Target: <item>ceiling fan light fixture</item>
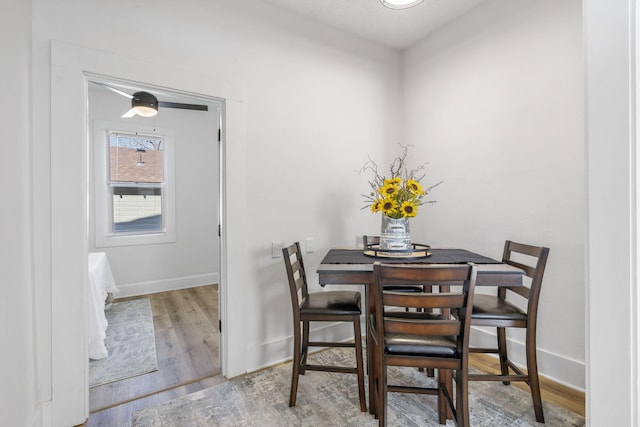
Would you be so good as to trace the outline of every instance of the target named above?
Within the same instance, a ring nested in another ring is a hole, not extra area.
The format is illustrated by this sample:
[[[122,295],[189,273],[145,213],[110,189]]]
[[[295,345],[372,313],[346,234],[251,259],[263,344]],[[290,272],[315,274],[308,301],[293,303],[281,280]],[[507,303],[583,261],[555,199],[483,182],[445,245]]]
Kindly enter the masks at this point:
[[[132,103],[132,108],[135,113],[140,116],[145,117],[151,117],[155,116],[158,112],[158,103],[157,98],[153,95],[147,92],[137,92],[133,94]]]
[[[125,118],[130,118],[138,115],[142,117],[154,117],[158,112],[158,107],[188,110],[204,111],[208,111],[208,105],[204,104],[195,104],[174,102],[160,101],[151,93],[144,91],[139,91],[131,95],[121,90],[101,82],[91,81],[92,83],[110,90],[131,100],[131,108],[120,117]]]
[[[379,0],[385,7],[392,9],[405,9],[413,7],[423,2],[425,0]]]

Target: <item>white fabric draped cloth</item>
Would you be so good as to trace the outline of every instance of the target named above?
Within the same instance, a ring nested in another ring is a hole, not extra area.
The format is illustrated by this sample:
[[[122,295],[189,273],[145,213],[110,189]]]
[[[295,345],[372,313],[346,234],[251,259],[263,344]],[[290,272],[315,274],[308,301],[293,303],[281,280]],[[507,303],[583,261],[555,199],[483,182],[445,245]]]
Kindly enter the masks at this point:
[[[119,292],[116,286],[108,260],[104,252],[93,252],[88,254],[89,288],[89,307],[88,311],[89,327],[89,359],[102,359],[108,357],[108,352],[105,345],[107,322],[105,311],[105,302],[108,293],[115,293]]]

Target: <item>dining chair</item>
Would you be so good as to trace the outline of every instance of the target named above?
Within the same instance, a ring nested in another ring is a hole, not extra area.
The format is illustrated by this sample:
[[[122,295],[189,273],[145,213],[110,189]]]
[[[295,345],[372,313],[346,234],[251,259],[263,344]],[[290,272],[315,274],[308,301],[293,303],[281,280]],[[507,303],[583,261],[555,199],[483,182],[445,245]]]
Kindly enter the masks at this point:
[[[288,279],[292,305],[294,332],[293,367],[289,405],[291,407],[295,406],[296,402],[299,375],[304,375],[306,371],[319,371],[345,373],[353,373],[357,375],[360,408],[364,413],[367,409],[365,400],[362,337],[360,322],[361,312],[361,294],[356,291],[343,290],[318,292],[309,293],[304,264],[299,242],[296,242],[282,249]],[[310,347],[349,347],[355,349],[356,361],[356,367],[331,366],[311,364],[307,363],[308,352]],[[311,322],[353,322],[354,342],[339,342],[311,341],[309,337],[309,327]]]
[[[536,329],[539,299],[544,272],[549,252],[549,248],[513,242],[506,240],[504,247],[502,262],[522,269],[530,282],[529,286],[505,287],[497,287],[496,295],[485,295],[477,294],[474,299],[474,303],[471,321],[472,326],[495,327],[497,332],[497,347],[488,348],[472,347],[469,352],[476,353],[489,353],[498,354],[501,374],[469,374],[469,381],[502,381],[506,386],[512,381],[524,381],[529,385],[532,397],[537,422],[544,423],[544,418],[537,364]],[[523,371],[509,359],[507,349],[506,328],[525,328],[526,361],[527,373]],[[526,309],[521,309],[515,299],[525,300],[521,305]],[[511,374],[510,369],[515,373]]]
[[[398,292],[415,292],[419,293],[426,292],[432,292],[432,284],[408,285],[397,285],[385,285],[384,288],[386,290],[392,290]],[[379,245],[380,241],[380,236],[370,235],[363,235],[363,246],[365,250],[372,246]],[[430,377],[434,377],[435,374],[433,369],[428,369],[426,374]],[[405,311],[408,312],[410,308],[405,308]],[[424,371],[421,367],[419,371]],[[420,309],[416,309],[416,311],[420,311]]]
[[[374,287],[371,292],[373,296],[374,315],[370,317],[371,339],[374,349],[372,353],[374,392],[375,412],[381,426],[386,426],[387,392],[414,393],[436,395],[440,424],[445,424],[450,412],[458,427],[469,427],[468,380],[468,345],[472,304],[477,272],[476,266],[472,264],[460,265],[407,265],[374,263]],[[421,387],[388,383],[388,366],[413,367],[437,370],[437,387]],[[384,290],[385,283],[400,283],[410,285],[425,282],[446,286],[457,285],[455,291],[432,293],[409,293]],[[423,312],[403,316],[387,315],[395,307],[421,308]],[[455,380],[455,399],[453,391],[453,380]]]

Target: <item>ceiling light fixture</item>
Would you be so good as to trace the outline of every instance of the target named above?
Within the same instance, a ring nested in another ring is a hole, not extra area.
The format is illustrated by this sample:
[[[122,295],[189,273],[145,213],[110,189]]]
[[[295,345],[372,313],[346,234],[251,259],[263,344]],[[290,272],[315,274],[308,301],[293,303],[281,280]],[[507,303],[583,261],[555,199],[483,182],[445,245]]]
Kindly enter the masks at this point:
[[[155,116],[158,112],[158,102],[157,98],[153,95],[147,92],[135,92],[132,98],[132,108],[135,113],[140,116],[145,117],[151,117]]]
[[[405,9],[413,7],[423,2],[425,0],[379,0],[385,7],[392,9]]]

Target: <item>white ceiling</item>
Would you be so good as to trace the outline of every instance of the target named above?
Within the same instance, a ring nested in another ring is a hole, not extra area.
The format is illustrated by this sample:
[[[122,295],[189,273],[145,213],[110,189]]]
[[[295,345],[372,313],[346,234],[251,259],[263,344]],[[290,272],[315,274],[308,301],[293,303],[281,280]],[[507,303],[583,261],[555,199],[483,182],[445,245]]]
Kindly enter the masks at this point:
[[[359,36],[385,46],[400,50],[406,49],[442,26],[443,26],[487,0],[426,0],[420,4],[411,8],[402,10],[394,10],[387,8],[381,4],[380,0],[261,0],[310,19]]]

